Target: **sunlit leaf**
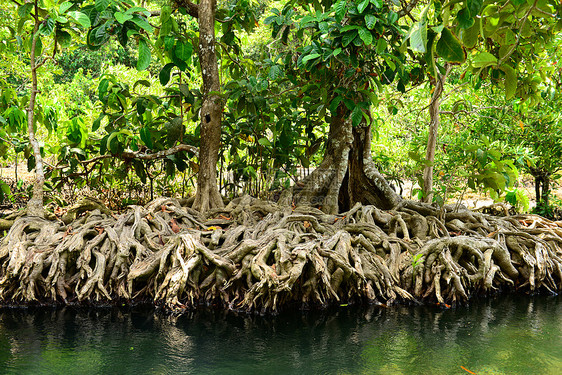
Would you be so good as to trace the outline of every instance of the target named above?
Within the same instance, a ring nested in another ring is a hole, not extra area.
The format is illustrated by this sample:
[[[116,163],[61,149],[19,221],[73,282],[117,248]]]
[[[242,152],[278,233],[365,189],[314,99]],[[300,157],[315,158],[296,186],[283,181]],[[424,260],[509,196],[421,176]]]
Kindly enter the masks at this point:
[[[139,40],[138,55],[137,68],[139,70],[143,70],[147,68],[150,64],[151,60],[151,54],[150,49],[147,42],[144,38],[140,39]]]
[[[437,42],[436,49],[437,54],[441,57],[446,61],[452,63],[463,63],[466,59],[466,53],[457,37],[448,29],[446,27],[442,32],[439,41]]]

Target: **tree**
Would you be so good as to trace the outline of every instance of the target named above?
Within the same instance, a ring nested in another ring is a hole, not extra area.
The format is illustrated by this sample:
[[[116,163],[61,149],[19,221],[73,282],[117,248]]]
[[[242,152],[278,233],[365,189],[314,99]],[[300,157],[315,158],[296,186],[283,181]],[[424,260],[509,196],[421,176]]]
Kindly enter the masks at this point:
[[[347,2],[342,0],[334,4],[329,2],[315,3],[315,10],[303,3],[306,16],[300,16],[294,12],[291,4],[287,5],[281,13],[277,12],[266,21],[273,24],[273,34],[282,41],[287,41],[289,28],[294,27],[296,38],[303,38],[304,42],[296,52],[290,50],[285,61],[291,77],[315,100],[322,104],[322,113],[328,113],[329,132],[323,161],[304,182],[302,189],[295,190],[295,201],[322,207],[325,212],[333,213],[347,209],[356,202],[373,203],[382,208],[394,208],[401,200],[375,166],[371,156],[371,124],[370,105],[378,102],[376,91],[384,85],[392,83],[398,76],[401,86],[407,72],[402,69],[404,57],[399,48],[402,42],[402,29],[397,22],[399,17],[392,7],[380,1]],[[303,103],[313,108],[319,108],[312,103]]]
[[[218,190],[217,177],[216,171],[220,146],[222,113],[223,109],[223,103],[220,93],[221,89],[216,52],[215,20],[216,12],[216,0],[202,0],[196,5],[186,0],[182,3],[188,9],[189,14],[197,18],[199,27],[199,44],[197,49],[200,63],[203,83],[202,95],[203,101],[200,112],[201,130],[201,142],[199,156],[200,163],[197,182],[197,192],[193,207],[201,211],[206,211],[212,208],[223,207],[223,202]]]
[[[429,105],[430,117],[430,128],[426,152],[426,166],[423,173],[423,200],[431,202],[433,183],[433,167],[438,136],[439,104],[446,78],[451,68],[450,64],[462,64],[466,59],[466,50],[471,51],[468,65],[461,67],[475,78],[474,84],[479,87],[484,79],[490,79],[493,83],[502,85],[507,99],[518,97],[524,100],[537,98],[536,86],[530,85],[522,78],[526,75],[532,75],[544,66],[544,59],[537,58],[541,51],[537,46],[545,47],[559,30],[561,25],[554,15],[561,10],[560,3],[553,1],[504,1],[484,2],[477,0],[463,2],[450,2],[445,5],[435,2],[426,6],[421,13],[419,20],[413,23],[408,34],[411,49],[415,52],[423,53],[429,74],[434,83],[433,94]],[[441,64],[437,57],[441,58],[446,64]],[[428,12],[433,4],[433,12]]]
[[[33,161],[35,169],[35,177],[32,197],[28,200],[27,215],[40,217],[44,217],[43,194],[45,179],[43,158],[40,144],[36,137],[37,116],[36,112],[38,89],[38,71],[44,64],[53,59],[59,50],[69,46],[72,39],[71,32],[76,32],[76,26],[89,27],[91,23],[84,14],[77,11],[78,4],[67,2],[45,9],[43,4],[36,0],[32,2],[21,4],[14,0],[13,4],[17,5],[18,25],[12,29],[17,36],[29,59],[29,66],[31,78],[31,86],[28,93],[27,111],[27,132],[30,145],[33,151]],[[9,42],[17,43],[16,35]],[[31,19],[31,29],[27,23]]]

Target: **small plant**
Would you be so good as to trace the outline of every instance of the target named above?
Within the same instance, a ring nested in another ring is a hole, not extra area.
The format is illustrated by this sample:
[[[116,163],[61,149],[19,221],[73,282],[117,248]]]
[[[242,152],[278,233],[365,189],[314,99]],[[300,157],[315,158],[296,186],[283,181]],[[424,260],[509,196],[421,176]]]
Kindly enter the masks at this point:
[[[13,199],[10,188],[4,181],[0,181],[0,203],[1,203],[5,200],[13,200]]]
[[[413,274],[415,274],[415,271],[417,267],[423,264],[423,258],[422,260],[423,254],[421,253],[416,253],[412,258],[412,265],[414,272]]]
[[[550,219],[556,220],[562,218],[562,200],[554,196],[549,193],[549,203],[545,205],[544,201],[538,203],[536,207],[532,211],[533,213],[544,217]]]
[[[507,192],[505,197],[505,201],[509,203],[519,212],[528,212],[530,200],[525,191],[521,189],[516,188]]]

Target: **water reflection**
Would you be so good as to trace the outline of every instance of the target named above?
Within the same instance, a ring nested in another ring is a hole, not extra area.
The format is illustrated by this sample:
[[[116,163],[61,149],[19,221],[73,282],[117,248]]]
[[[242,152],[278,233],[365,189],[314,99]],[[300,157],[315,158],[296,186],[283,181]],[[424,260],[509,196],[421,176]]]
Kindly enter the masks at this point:
[[[55,310],[0,310],[0,372],[11,374],[110,374],[288,374],[469,374],[459,366],[479,374],[562,374],[562,299],[558,297],[506,297],[485,301],[475,301],[469,307],[447,310],[431,307],[356,308],[342,307],[325,312],[289,313],[274,317],[247,316],[221,312],[205,311],[193,312],[181,317],[173,317],[156,314],[150,309],[103,309],[89,310],[70,308]]]

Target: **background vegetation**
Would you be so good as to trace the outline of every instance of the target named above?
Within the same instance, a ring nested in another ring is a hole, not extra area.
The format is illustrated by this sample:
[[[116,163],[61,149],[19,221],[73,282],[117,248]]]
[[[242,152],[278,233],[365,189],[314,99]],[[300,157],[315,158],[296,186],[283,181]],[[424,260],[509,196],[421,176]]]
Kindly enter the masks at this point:
[[[545,0],[500,2],[454,1],[444,9],[439,2],[327,1],[231,1],[218,1],[215,28],[223,110],[218,170],[219,191],[228,198],[245,193],[276,199],[281,188],[297,184],[321,162],[326,148],[330,118],[341,101],[351,110],[355,122],[362,113],[372,126],[372,156],[381,173],[401,192],[413,182],[412,196],[424,199],[423,170],[433,166],[432,200],[439,204],[460,198],[472,191],[511,203],[519,210],[529,210],[529,198],[537,201],[536,211],[554,217],[559,202],[555,195],[562,150],[560,114],[559,4]],[[47,200],[64,207],[84,193],[100,197],[113,209],[146,202],[158,195],[188,197],[195,193],[199,161],[188,149],[164,157],[141,159],[140,153],[153,154],[182,144],[199,148],[202,71],[197,53],[198,25],[185,2],[150,1],[139,4],[107,0],[70,2],[39,0],[38,39],[42,49],[36,56],[38,64],[34,127],[45,163]],[[13,169],[24,162],[31,173],[36,165],[26,119],[32,88],[30,61],[34,17],[33,2],[11,1],[2,9],[0,56],[0,159],[3,166],[0,201],[7,206],[26,201],[31,195],[30,181]],[[438,76],[451,64],[441,97],[439,135],[434,160],[427,160],[426,149],[431,113],[428,109]],[[369,74],[352,76],[355,83],[370,87],[358,101],[333,86],[336,61],[364,70],[363,63],[375,66]],[[348,26],[326,34],[350,7]],[[529,197],[523,187],[527,181],[535,184],[536,196]]]

